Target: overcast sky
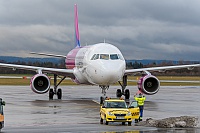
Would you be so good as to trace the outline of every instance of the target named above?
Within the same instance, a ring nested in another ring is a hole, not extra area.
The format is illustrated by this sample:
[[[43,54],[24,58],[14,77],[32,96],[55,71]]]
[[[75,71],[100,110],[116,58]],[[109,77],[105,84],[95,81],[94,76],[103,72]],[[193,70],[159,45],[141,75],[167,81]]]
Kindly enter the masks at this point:
[[[200,61],[200,0],[0,0],[0,55],[11,56],[28,56],[28,52],[41,52],[65,55],[72,49],[74,48],[74,5],[76,2],[78,6],[80,41],[82,46],[89,45],[105,41],[118,47],[121,51],[126,59],[158,59],[181,60],[195,60]]]

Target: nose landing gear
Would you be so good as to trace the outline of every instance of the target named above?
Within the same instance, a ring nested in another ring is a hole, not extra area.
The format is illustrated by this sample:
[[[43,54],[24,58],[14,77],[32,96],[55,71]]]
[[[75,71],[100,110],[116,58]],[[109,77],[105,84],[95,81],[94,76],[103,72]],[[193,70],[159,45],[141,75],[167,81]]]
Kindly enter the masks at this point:
[[[99,87],[103,90],[102,91],[103,96],[100,97],[100,104],[103,104],[103,102],[106,98],[106,90],[110,89],[109,88],[109,86],[104,86],[100,85]]]
[[[119,81],[118,81],[121,87],[121,89],[117,89],[116,93],[116,97],[120,98],[123,94],[125,96],[125,100],[128,101],[129,101],[130,97],[130,93],[129,89],[125,89],[127,85],[127,75],[125,75],[124,77],[123,75],[123,79],[122,83]],[[99,86],[102,90],[103,97],[102,95],[100,98],[100,104],[102,104],[106,97],[106,90],[108,90],[109,86],[105,86],[101,85]]]

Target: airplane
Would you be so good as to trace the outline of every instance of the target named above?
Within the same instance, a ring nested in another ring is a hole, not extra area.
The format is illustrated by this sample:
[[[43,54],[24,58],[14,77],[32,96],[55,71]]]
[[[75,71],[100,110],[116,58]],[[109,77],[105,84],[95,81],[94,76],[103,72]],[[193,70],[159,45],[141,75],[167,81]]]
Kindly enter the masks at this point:
[[[97,85],[101,88],[102,92],[102,96],[100,98],[100,103],[102,103],[106,96],[106,91],[109,87],[111,85],[118,82],[122,89],[117,89],[116,94],[117,97],[124,95],[125,99],[130,99],[130,93],[129,89],[126,89],[127,83],[127,76],[133,75],[137,73],[141,73],[141,77],[138,81],[138,87],[139,91],[147,95],[152,95],[156,94],[159,90],[160,86],[160,82],[157,77],[151,74],[152,71],[156,71],[163,72],[167,70],[187,68],[187,69],[191,70],[195,67],[199,67],[200,64],[184,65],[171,66],[157,67],[148,68],[132,69],[126,69],[126,65],[125,60],[120,50],[115,46],[111,44],[104,42],[85,46],[81,46],[79,34],[78,19],[78,12],[76,3],[74,7],[75,17],[75,39],[76,47],[70,51],[67,55],[60,55],[41,53],[37,53],[33,52],[30,54],[33,54],[49,56],[65,58],[66,65],[66,69],[51,68],[22,65],[10,64],[4,63],[0,63],[0,67],[3,67],[15,69],[23,69],[32,71],[36,71],[36,74],[31,78],[30,85],[31,88],[35,93],[42,94],[49,92],[49,99],[53,99],[53,95],[57,95],[58,99],[62,99],[62,90],[58,87],[66,77],[71,78],[73,82],[78,84]],[[46,73],[50,73],[54,75],[54,82],[53,84],[54,88],[50,88],[51,85],[50,80]],[[57,84],[57,78],[62,76],[62,78]]]

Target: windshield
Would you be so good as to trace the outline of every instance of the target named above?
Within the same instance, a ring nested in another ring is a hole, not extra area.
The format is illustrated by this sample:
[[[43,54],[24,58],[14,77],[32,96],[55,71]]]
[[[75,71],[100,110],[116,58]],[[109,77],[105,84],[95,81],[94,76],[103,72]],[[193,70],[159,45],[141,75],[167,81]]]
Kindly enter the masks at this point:
[[[108,101],[104,103],[105,108],[127,108],[127,106],[125,102],[112,101]]]
[[[116,54],[111,54],[110,57],[111,60],[115,60],[119,59],[118,55]]]
[[[107,54],[101,54],[100,57],[100,59],[108,60],[109,59],[109,55]]]
[[[91,59],[92,60],[102,59],[105,60],[124,60],[122,56],[123,55],[117,54],[94,54]]]
[[[99,54],[94,54],[91,59],[92,60],[100,59],[99,58]]]

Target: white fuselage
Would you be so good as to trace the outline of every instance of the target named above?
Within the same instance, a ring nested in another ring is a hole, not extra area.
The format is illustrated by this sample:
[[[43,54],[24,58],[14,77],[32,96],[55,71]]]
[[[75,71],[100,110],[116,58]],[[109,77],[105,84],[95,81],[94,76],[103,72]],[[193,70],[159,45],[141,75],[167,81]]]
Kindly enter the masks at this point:
[[[89,84],[104,85],[108,85],[113,84],[120,80],[123,76],[125,71],[125,67],[126,67],[124,58],[123,58],[122,54],[118,48],[110,44],[104,43],[100,43],[98,44],[92,45],[79,48],[76,48],[69,52],[66,59],[66,64],[67,68],[73,67],[74,69],[74,73],[75,77],[74,81],[81,84]],[[68,62],[72,61],[71,62],[71,63]]]

